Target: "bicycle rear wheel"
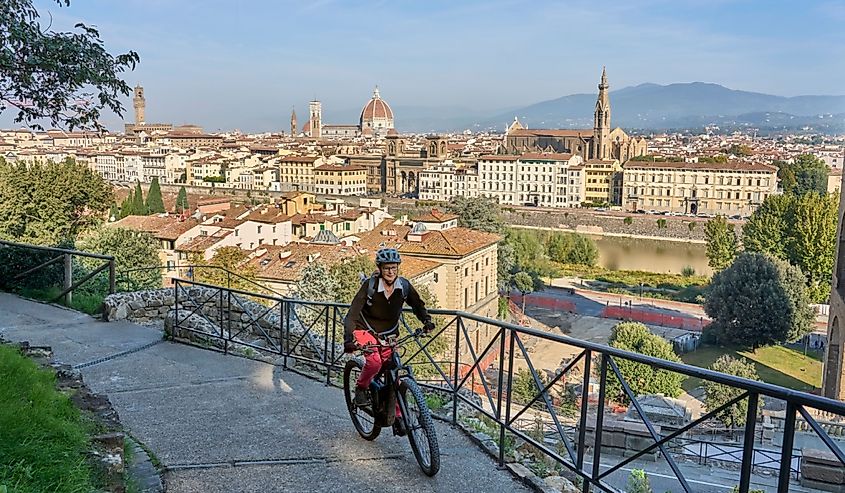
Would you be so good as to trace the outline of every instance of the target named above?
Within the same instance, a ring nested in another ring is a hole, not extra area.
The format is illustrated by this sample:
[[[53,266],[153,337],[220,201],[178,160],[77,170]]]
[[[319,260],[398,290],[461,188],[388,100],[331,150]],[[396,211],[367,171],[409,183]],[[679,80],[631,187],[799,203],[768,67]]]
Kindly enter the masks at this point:
[[[439,447],[432,417],[423,393],[419,386],[413,379],[406,377],[402,379],[403,385],[402,397],[405,409],[404,419],[408,432],[408,436],[411,447],[419,465],[423,472],[428,476],[436,475],[440,467],[440,454]]]
[[[343,379],[344,385],[344,392],[347,406],[351,419],[356,430],[364,439],[372,441],[380,435],[381,427],[376,423],[372,406],[359,407],[354,404],[356,383],[361,371],[363,364],[356,358],[348,361],[345,366]]]

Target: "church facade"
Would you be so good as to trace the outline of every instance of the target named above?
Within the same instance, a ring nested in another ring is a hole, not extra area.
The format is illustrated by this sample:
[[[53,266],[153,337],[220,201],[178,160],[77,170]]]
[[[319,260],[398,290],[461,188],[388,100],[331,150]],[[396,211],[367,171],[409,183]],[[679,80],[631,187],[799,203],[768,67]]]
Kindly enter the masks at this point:
[[[322,107],[320,101],[315,100],[309,103],[309,120],[303,125],[301,133],[305,136],[317,139],[342,140],[360,137],[377,138],[385,137],[395,126],[394,116],[392,110],[387,102],[381,98],[378,87],[376,87],[371,98],[362,110],[357,124],[323,124],[322,119]],[[296,136],[296,115],[294,110],[291,115],[291,134]]]
[[[569,153],[581,156],[584,160],[616,160],[622,164],[632,157],[647,154],[647,141],[643,138],[632,137],[620,128],[611,129],[611,108],[609,96],[609,86],[605,70],[603,68],[594,115],[594,124],[592,129],[527,129],[516,118],[507,130],[503,150],[508,154],[521,154],[529,152],[542,152]]]

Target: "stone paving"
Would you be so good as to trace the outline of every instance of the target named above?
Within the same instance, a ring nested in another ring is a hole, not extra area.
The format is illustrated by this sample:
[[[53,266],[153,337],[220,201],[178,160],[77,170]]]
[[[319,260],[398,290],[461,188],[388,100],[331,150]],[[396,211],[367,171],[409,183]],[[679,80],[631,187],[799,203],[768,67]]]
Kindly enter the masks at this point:
[[[107,394],[130,435],[150,450],[164,470],[163,479],[167,492],[396,491],[442,492],[459,491],[530,491],[506,471],[497,469],[495,463],[460,431],[442,422],[436,422],[442,457],[442,471],[433,479],[421,474],[406,439],[385,434],[373,442],[364,441],[354,432],[340,391],[273,365],[165,341],[159,330],[123,322],[106,323],[76,312],[0,293],[0,335],[7,339],[52,346],[57,360],[78,367],[93,391]]]

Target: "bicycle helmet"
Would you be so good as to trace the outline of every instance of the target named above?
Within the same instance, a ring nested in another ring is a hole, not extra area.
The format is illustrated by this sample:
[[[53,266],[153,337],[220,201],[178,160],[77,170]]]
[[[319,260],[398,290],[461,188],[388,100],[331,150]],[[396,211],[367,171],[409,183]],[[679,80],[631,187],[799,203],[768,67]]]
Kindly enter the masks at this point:
[[[375,261],[377,266],[387,263],[392,263],[401,264],[401,257],[397,249],[393,248],[383,248],[377,251]]]

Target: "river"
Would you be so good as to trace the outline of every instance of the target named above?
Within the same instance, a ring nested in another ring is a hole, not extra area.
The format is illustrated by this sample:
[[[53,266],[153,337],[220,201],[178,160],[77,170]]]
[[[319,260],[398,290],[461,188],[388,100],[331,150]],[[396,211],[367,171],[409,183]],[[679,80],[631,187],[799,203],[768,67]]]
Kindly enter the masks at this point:
[[[638,270],[662,273],[681,273],[685,266],[691,266],[697,274],[711,275],[712,271],[707,264],[708,261],[704,244],[662,240],[593,235],[588,235],[595,241],[599,251],[599,265],[612,270]]]

